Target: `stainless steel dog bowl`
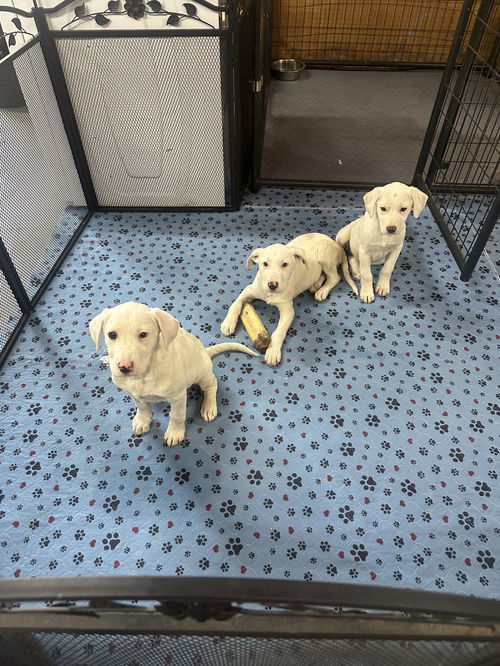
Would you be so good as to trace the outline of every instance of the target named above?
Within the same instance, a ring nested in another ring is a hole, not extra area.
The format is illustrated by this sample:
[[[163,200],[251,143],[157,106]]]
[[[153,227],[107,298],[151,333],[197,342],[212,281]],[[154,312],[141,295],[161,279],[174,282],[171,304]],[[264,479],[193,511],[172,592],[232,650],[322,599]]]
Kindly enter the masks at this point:
[[[279,59],[272,61],[271,68],[273,75],[282,80],[297,80],[302,72],[305,68],[305,63],[298,59]]]

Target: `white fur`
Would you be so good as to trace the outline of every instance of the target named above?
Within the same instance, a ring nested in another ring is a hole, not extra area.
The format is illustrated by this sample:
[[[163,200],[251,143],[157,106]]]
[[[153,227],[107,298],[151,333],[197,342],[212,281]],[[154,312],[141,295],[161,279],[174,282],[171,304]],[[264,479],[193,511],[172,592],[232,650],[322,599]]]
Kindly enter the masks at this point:
[[[395,264],[403,246],[406,230],[406,222],[411,210],[417,219],[427,203],[427,195],[416,188],[398,182],[394,182],[381,187],[377,187],[365,194],[364,199],[366,213],[340,230],[335,238],[342,247],[349,245],[352,256],[348,259],[353,277],[361,280],[360,299],[367,304],[375,300],[371,269],[371,264],[383,264],[375,290],[378,295],[385,296],[390,293],[390,280]]]
[[[195,336],[181,328],[177,319],[162,310],[134,302],[127,302],[113,308],[106,308],[89,323],[91,338],[99,349],[101,335],[104,335],[108,353],[106,360],[109,364],[113,382],[131,395],[138,408],[132,422],[133,435],[141,435],[149,431],[152,415],[151,404],[166,401],[171,404],[170,421],[164,437],[168,446],[176,445],[184,439],[186,411],[187,389],[193,384],[198,384],[204,393],[201,415],[208,422],[217,416],[217,380],[213,372],[211,356],[227,351],[241,351],[254,356],[258,355],[246,346],[238,343],[220,344],[206,348]]]
[[[280,362],[282,342],[294,317],[293,298],[308,289],[315,294],[316,301],[324,301],[331,290],[340,280],[337,268],[340,264],[345,278],[357,295],[357,289],[350,276],[345,252],[334,240],[324,234],[308,233],[297,237],[286,245],[277,243],[266,247],[254,249],[245,263],[248,270],[253,262],[259,265],[258,271],[252,284],[246,287],[229,308],[227,315],[221,325],[221,330],[224,335],[231,335],[235,330],[241,310],[245,303],[259,299],[278,308],[280,315],[278,326],[271,336],[271,343],[266,351],[265,360],[270,366]],[[270,285],[276,287],[271,290]]]

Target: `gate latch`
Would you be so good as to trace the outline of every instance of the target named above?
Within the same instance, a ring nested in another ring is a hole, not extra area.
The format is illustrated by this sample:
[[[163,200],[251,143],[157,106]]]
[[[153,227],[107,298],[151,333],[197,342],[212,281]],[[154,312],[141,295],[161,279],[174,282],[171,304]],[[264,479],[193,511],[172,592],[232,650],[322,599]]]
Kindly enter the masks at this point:
[[[264,84],[264,78],[262,74],[260,78],[258,81],[254,80],[250,81],[251,85],[252,92],[257,93],[261,92],[263,88]]]

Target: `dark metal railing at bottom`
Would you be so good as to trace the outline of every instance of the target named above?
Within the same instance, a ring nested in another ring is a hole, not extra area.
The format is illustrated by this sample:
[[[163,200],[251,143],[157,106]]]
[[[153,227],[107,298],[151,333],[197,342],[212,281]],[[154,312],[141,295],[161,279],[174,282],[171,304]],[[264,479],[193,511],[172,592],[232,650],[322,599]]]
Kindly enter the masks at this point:
[[[393,640],[428,640],[497,642],[500,654],[500,600],[478,598],[417,590],[347,584],[277,580],[222,578],[119,576],[103,577],[39,578],[0,580],[0,631],[61,632],[151,633],[256,636],[269,637],[346,638],[381,638]]]

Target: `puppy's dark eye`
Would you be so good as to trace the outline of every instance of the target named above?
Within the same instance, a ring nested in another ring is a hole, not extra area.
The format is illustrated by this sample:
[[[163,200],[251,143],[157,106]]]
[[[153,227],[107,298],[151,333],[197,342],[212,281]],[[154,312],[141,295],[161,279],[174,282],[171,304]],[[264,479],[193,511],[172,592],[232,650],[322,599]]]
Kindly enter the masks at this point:
[[[140,338],[146,338],[148,334],[147,332],[141,332],[139,335]]]
[[[263,264],[266,268],[268,266],[268,262],[264,261]]]
[[[405,212],[407,209],[407,207],[403,207],[399,210],[402,212]]]
[[[112,331],[108,332],[108,337],[113,340],[115,340],[118,336],[116,332],[115,331]]]
[[[381,206],[381,210],[385,212],[386,211],[386,207]]]
[[[283,266],[284,268],[288,266],[288,264],[289,263],[285,262],[282,264],[282,268]]]

